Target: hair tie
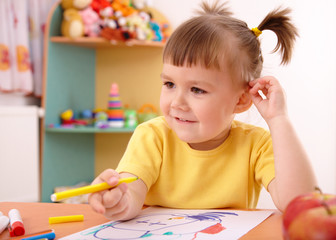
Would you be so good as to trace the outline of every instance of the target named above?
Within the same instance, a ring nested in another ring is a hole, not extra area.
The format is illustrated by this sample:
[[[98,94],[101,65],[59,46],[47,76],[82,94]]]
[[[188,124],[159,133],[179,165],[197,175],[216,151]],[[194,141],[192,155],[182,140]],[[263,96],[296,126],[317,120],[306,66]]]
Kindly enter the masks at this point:
[[[251,29],[256,37],[260,37],[258,36],[263,32],[261,31],[256,27]]]

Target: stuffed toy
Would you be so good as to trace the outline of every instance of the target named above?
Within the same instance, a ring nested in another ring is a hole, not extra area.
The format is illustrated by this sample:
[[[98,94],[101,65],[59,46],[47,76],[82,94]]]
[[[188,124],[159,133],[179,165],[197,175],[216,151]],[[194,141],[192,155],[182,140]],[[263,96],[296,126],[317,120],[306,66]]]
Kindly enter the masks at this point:
[[[90,4],[92,0],[62,0],[61,3],[62,8],[65,10],[71,8],[78,9],[76,10],[81,10],[85,8],[90,5]]]
[[[127,29],[131,32],[135,32],[136,34],[136,39],[141,40],[151,40],[153,36],[152,31],[150,27],[149,22],[150,18],[148,14],[144,12],[140,12],[139,14],[133,14],[127,17],[127,25],[126,23]]]
[[[100,25],[101,24],[103,23],[98,14],[89,6],[83,10],[79,11],[79,13],[81,16],[84,26],[84,35],[86,36],[93,37],[97,37],[99,34],[101,30]]]
[[[61,31],[62,35],[68,37],[73,38],[80,37],[84,35],[84,25],[81,16],[77,10],[76,9],[70,8],[71,9],[66,9],[63,14],[63,18],[61,26]]]
[[[113,7],[114,12],[121,12],[124,17],[126,17],[137,12],[134,8],[129,6],[129,5],[124,4],[121,0],[113,0],[112,4],[111,2],[112,9]]]
[[[154,33],[155,36],[156,37],[151,40],[156,41],[162,41],[163,37],[163,35],[161,31],[161,29],[158,23],[154,22],[155,21],[150,21],[149,24]]]
[[[101,25],[104,27],[113,28],[113,29],[117,28],[117,23],[115,19],[114,18],[114,13],[112,7],[109,6],[102,9],[99,11],[99,14],[102,19],[103,24]]]
[[[131,2],[131,6],[132,6],[136,9],[141,10],[146,8],[148,4],[147,5],[147,0],[132,0]]]
[[[90,5],[93,10],[96,11],[97,14],[100,14],[100,11],[108,7],[110,7],[110,2],[106,0],[92,0]]]
[[[128,31],[125,31],[121,29],[103,28],[100,34],[100,36],[108,40],[113,44],[119,41],[126,41],[130,39],[134,39],[135,38],[135,34]]]

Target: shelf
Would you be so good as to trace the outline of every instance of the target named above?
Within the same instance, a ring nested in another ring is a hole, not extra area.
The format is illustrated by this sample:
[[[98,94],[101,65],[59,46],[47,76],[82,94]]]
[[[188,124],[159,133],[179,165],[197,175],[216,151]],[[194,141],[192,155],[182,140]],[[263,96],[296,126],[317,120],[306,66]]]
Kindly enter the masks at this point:
[[[46,132],[61,133],[131,133],[136,129],[134,128],[110,128],[102,129],[95,127],[75,127],[71,128],[57,127],[46,127]]]
[[[55,43],[59,43],[72,45],[86,47],[90,48],[107,47],[131,47],[135,46],[148,47],[157,47],[161,48],[164,47],[165,43],[163,42],[151,41],[129,40],[125,42],[118,41],[118,42],[111,41],[111,42],[103,38],[99,37],[87,37],[71,38],[59,36],[55,36],[50,38],[51,42]]]
[[[161,86],[157,80],[162,68],[162,50],[165,46],[165,42],[130,40],[126,42],[113,42],[101,37],[90,37],[70,38],[61,36],[61,28],[63,16],[63,10],[58,0],[50,12],[45,28],[45,37],[43,88],[44,92],[42,100],[42,106],[45,110],[45,115],[41,123],[41,202],[50,202],[50,197],[56,186],[63,186],[74,185],[80,182],[90,182],[101,172],[107,168],[116,168],[126,148],[134,128],[114,128],[100,129],[93,126],[76,126],[72,128],[60,127],[60,113],[67,109],[87,109],[106,108],[108,93],[112,81],[118,83],[123,102],[128,104],[136,109],[146,103],[158,104]],[[158,22],[169,22],[164,18],[156,18],[161,15],[155,11],[151,11]]]

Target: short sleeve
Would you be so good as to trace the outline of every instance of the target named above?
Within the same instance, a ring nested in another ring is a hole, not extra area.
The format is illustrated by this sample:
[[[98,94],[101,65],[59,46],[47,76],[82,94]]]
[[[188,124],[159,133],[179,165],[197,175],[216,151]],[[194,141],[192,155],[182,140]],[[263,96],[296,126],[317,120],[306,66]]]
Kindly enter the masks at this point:
[[[118,172],[126,172],[131,173],[137,176],[144,181],[148,189],[155,183],[158,177],[160,170],[162,159],[162,139],[158,131],[149,124],[144,123],[138,126],[134,132],[129,142],[125,152],[116,170]]]

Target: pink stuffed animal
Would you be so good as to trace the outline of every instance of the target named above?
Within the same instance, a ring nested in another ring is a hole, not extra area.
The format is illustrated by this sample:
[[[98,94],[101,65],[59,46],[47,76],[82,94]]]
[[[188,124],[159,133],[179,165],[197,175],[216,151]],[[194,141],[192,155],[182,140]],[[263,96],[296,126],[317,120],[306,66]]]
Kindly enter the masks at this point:
[[[80,12],[81,17],[84,24],[84,33],[86,36],[93,37],[97,37],[101,31],[100,24],[102,24],[101,20],[98,14],[97,14],[90,6],[85,9],[81,11]]]

